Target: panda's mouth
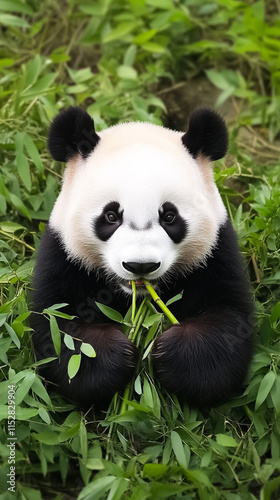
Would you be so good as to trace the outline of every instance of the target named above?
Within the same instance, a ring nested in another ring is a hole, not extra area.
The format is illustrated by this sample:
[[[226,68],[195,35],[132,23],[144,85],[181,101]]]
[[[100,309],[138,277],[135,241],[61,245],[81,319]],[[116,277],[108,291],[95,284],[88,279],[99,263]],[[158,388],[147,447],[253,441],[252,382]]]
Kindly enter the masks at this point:
[[[144,287],[145,285],[143,281],[143,279],[138,279],[134,280],[134,282],[136,286],[137,287],[141,286]],[[132,285],[132,281],[129,281],[128,283],[131,287]]]
[[[135,282],[137,294],[142,295],[144,295],[149,292],[147,290],[144,282],[144,278],[138,278],[134,280],[133,281]],[[132,290],[132,280],[129,280],[121,279],[120,282],[121,287],[127,292],[132,293],[133,289]],[[155,288],[157,284],[157,280],[149,280],[149,283]]]

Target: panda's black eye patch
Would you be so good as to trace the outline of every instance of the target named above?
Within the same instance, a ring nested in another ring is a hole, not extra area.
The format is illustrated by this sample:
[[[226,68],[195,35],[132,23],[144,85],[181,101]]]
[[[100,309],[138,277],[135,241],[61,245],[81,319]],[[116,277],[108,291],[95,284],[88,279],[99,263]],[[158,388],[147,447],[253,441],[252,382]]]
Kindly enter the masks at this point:
[[[117,201],[112,201],[105,205],[103,209],[101,214],[94,220],[94,230],[97,237],[102,241],[107,241],[114,233],[122,223],[123,219],[123,211],[120,211],[120,205]]]
[[[177,208],[173,203],[169,202],[164,202],[159,211],[159,222],[162,227],[166,232],[171,239],[176,243],[180,243],[184,238],[186,234],[187,230],[187,223],[180,215]]]

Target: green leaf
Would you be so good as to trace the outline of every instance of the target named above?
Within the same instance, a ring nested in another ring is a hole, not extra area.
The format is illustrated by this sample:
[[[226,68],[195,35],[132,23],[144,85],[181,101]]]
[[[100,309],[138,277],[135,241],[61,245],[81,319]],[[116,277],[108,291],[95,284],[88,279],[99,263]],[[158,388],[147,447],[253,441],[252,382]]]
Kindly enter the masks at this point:
[[[277,491],[276,492],[277,497],[279,493],[280,483],[280,477],[276,477],[272,479],[271,479],[265,484],[260,493],[260,500],[272,500],[272,498],[276,498],[276,496],[272,496],[273,492]]]
[[[0,67],[5,67],[14,65],[15,61],[14,59],[10,58],[1,58],[0,61]]]
[[[96,2],[94,3],[96,4],[89,4],[79,5],[79,9],[83,12],[92,16],[103,16],[106,14],[110,2],[101,0],[102,1]]]
[[[33,367],[37,367],[47,363],[49,363],[55,360],[57,360],[57,357],[48,357],[50,358],[46,358],[36,362],[31,365]]]
[[[280,302],[278,302],[273,308],[271,314],[271,318],[270,316],[271,322],[272,324],[276,323],[280,318]]]
[[[150,498],[153,499],[164,499],[164,498],[168,499],[172,498],[176,498],[180,498],[179,492],[180,493],[186,490],[189,490],[189,485],[185,485],[173,483],[169,482],[169,483],[158,482],[154,480],[151,482],[150,491],[151,495]]]
[[[148,463],[150,464],[145,464],[143,470],[143,476],[145,477],[152,478],[156,478],[160,477],[165,474],[168,470],[170,468],[166,465],[160,464],[156,464]]]
[[[9,197],[10,201],[14,206],[14,207],[20,211],[29,219],[31,219],[30,215],[28,210],[23,203],[17,196],[12,193],[9,193]]]
[[[44,169],[40,155],[36,146],[32,138],[26,133],[24,133],[24,144],[25,148],[31,159],[40,172],[43,173]]]
[[[35,371],[32,371],[27,374],[27,376],[22,379],[16,391],[15,402],[16,405],[19,405],[28,393],[34,382],[36,376]]]
[[[87,458],[88,448],[87,436],[87,432],[86,427],[83,421],[81,421],[80,424],[80,432],[79,430],[80,438],[80,446],[82,457],[84,462],[86,462]]]
[[[42,382],[42,381],[38,375],[36,375],[34,382],[32,386],[32,391],[40,398],[51,408],[53,406],[50,398]]]
[[[0,316],[0,327],[5,323],[7,318],[8,318],[9,314],[10,313],[1,313]]]
[[[216,438],[217,443],[225,447],[237,447],[238,445],[236,441],[231,436],[224,434],[218,434],[217,433]]]
[[[120,441],[125,452],[127,451],[128,443],[127,439],[123,436],[119,430],[117,430],[117,434]]]
[[[146,4],[160,9],[167,10],[172,10],[174,9],[174,5],[172,1],[173,0],[146,0]]]
[[[70,76],[74,83],[77,84],[83,83],[93,78],[93,74],[90,69],[91,68],[87,68],[76,70],[74,70],[70,68],[67,68]]]
[[[153,315],[149,316],[143,321],[142,326],[148,328],[154,324],[160,322],[163,316],[163,314],[159,313],[155,313],[157,314],[151,314]]]
[[[19,175],[27,190],[30,191],[31,189],[31,178],[30,173],[29,164],[23,151],[24,139],[24,133],[20,132],[18,132],[15,137],[16,162]]]
[[[85,500],[98,498],[98,499],[107,492],[116,480],[115,476],[108,475],[108,476],[101,477],[97,479],[96,479],[86,486],[83,489],[80,493],[77,500]]]
[[[208,477],[203,471],[199,470],[185,470],[184,473],[188,480],[191,481],[199,487],[201,487],[202,484],[206,486],[207,488],[211,488],[211,483]],[[207,493],[207,500],[208,500],[209,497]]]
[[[35,59],[30,60],[27,64],[23,66],[24,70],[24,80],[23,84],[25,90],[26,89],[36,82],[39,75],[42,69],[42,60],[41,56],[38,54],[33,58]]]
[[[57,303],[59,304],[55,304],[43,310],[43,314],[51,314],[51,315],[67,319],[71,320],[75,318],[77,316],[72,316],[62,312],[58,311],[57,310],[69,305],[68,303]]]
[[[96,353],[94,349],[91,344],[82,342],[80,351],[87,356],[92,358],[96,357]]]
[[[232,86],[221,73],[214,70],[207,70],[206,73],[207,76],[212,83],[217,87],[222,90],[228,89],[229,87],[231,88]]]
[[[187,462],[184,447],[181,438],[177,432],[172,430],[171,434],[171,438],[172,448],[176,458],[180,466],[187,468]]]
[[[136,378],[134,384],[134,389],[137,394],[140,395],[142,394],[142,389],[141,378],[140,373]]]
[[[0,222],[0,229],[6,232],[10,233],[14,233],[19,230],[26,230],[24,226],[21,225],[11,221]]]
[[[28,97],[32,97],[36,95],[43,94],[49,90],[51,86],[54,82],[57,76],[57,73],[48,73],[48,74],[42,77],[29,88],[25,89],[21,94],[23,98]]]
[[[77,354],[79,355],[72,355],[69,360],[68,365],[68,375],[70,380],[75,377],[80,367],[81,359],[81,354]]]
[[[145,50],[149,52],[156,53],[162,53],[166,50],[164,46],[160,45],[157,43],[152,42],[143,43],[141,47]]]
[[[0,19],[0,24],[1,24],[5,26],[12,26],[22,28],[27,28],[30,26],[23,18],[15,16],[11,14],[2,14],[1,12]]]
[[[261,382],[259,388],[256,400],[255,406],[255,410],[257,410],[265,400],[270,392],[272,388],[275,381],[275,374],[273,371],[269,371],[264,377]]]
[[[126,478],[121,477],[116,479],[116,480],[113,484],[109,492],[108,496],[106,500],[121,500],[122,497],[124,492],[130,487],[130,481]]]
[[[71,335],[65,333],[63,338],[64,342],[64,343],[67,347],[67,348],[71,350],[75,350],[74,340],[73,340],[72,336],[69,336]]]
[[[270,395],[275,409],[276,414],[279,418],[280,414],[280,374],[277,374],[275,381],[271,389]]]
[[[140,45],[147,42],[156,35],[157,31],[158,30],[153,29],[142,33],[134,38],[134,43]]]
[[[20,321],[15,320],[11,325],[11,326],[19,338],[22,338],[24,334],[25,329],[23,323]]]
[[[59,436],[60,436],[60,442],[66,441],[66,440],[70,439],[79,432],[80,428],[80,422],[79,422],[75,424],[74,423],[71,427],[62,430]]]
[[[16,410],[16,419],[25,421],[29,419],[30,419],[38,414],[38,409],[28,408],[23,408],[19,406]]]
[[[47,432],[35,433],[32,434],[35,439],[41,443],[48,445],[55,445],[60,443],[60,439],[59,434],[58,434],[54,432],[49,432],[45,431]]]
[[[181,299],[183,295],[183,290],[182,292],[176,295],[170,299],[166,302],[166,306],[168,306],[173,303]]]
[[[50,315],[49,319],[50,321],[50,325],[51,335],[55,351],[58,356],[60,356],[61,346],[61,336],[59,328],[55,317],[51,315]]]
[[[47,312],[53,314],[53,312],[57,310],[58,309],[60,309],[68,305],[68,303],[57,303],[59,304],[55,304],[45,309],[44,310],[43,312]]]
[[[123,323],[123,318],[121,314],[117,311],[107,306],[100,303],[96,302],[96,304],[103,314],[112,320],[121,323]]]
[[[24,14],[31,14],[33,13],[33,9],[28,5],[16,0],[1,0],[0,5],[0,10],[11,12],[18,12]],[[0,14],[1,17],[3,15],[1,14]]]
[[[4,325],[12,340],[16,346],[20,349],[21,344],[19,339],[17,335],[13,329],[9,324],[5,322]]]
[[[41,407],[39,410],[39,415],[44,422],[49,425],[51,424],[51,420],[49,415],[46,409]]]
[[[119,77],[123,79],[134,80],[138,79],[137,78],[137,73],[135,69],[130,66],[129,66],[122,65],[118,67],[117,72]]]
[[[113,29],[104,37],[103,42],[106,43],[121,39],[135,29],[138,23],[134,21],[126,21],[121,23],[117,26],[117,27]]]
[[[134,45],[130,45],[125,53],[123,61],[123,64],[126,66],[131,66],[134,64],[137,53],[137,47]]]

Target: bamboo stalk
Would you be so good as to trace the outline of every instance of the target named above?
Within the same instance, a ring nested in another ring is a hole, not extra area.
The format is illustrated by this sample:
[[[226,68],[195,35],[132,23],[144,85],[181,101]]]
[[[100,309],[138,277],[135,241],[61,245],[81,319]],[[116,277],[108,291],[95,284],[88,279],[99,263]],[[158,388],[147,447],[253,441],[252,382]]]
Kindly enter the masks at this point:
[[[153,299],[156,303],[162,310],[172,324],[178,324],[179,322],[160,298],[154,289],[151,285],[148,280],[143,279],[143,283],[145,284],[146,288],[149,292]]]

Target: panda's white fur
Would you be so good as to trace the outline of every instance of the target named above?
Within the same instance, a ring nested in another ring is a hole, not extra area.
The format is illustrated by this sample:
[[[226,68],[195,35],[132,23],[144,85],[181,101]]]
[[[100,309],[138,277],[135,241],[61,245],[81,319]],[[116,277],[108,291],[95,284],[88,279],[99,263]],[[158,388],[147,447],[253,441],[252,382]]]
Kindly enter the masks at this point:
[[[176,269],[190,269],[203,263],[215,245],[219,228],[226,219],[226,211],[213,179],[211,163],[206,157],[201,156],[195,159],[189,154],[182,142],[182,133],[172,131],[163,127],[144,123],[128,123],[111,127],[99,133],[100,141],[91,154],[85,160],[79,154],[69,161],[64,177],[62,188],[51,215],[50,226],[60,234],[69,258],[78,261],[89,270],[102,268],[117,279],[128,281],[135,277],[122,266],[122,262],[130,261],[143,262],[161,262],[160,267],[149,275],[152,280],[167,275],[176,263]],[[122,225],[105,243],[96,237],[93,230],[93,220],[100,215],[104,206],[111,201],[118,201],[124,214]],[[174,243],[158,222],[160,206],[167,201],[173,203],[188,226],[186,237],[178,244]],[[123,289],[131,290],[122,283]]]

